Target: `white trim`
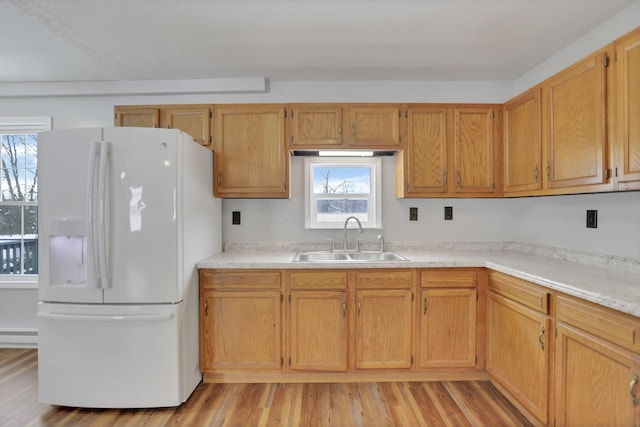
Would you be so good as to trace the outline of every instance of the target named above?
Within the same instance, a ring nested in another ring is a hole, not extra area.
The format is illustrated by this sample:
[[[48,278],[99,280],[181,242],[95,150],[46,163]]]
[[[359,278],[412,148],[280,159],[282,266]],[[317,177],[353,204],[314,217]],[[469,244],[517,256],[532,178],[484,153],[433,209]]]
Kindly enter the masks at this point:
[[[17,133],[21,134],[36,133],[43,131],[47,131],[52,129],[52,117],[44,116],[37,117],[0,117],[0,134],[13,134]]]
[[[89,81],[67,82],[0,83],[0,98],[62,97],[83,96],[158,95],[187,94],[222,94],[245,93],[267,93],[267,87],[266,78],[262,77],[248,78],[191,79],[185,80],[148,80],[126,81]]]
[[[0,328],[0,348],[37,348],[38,340],[38,332],[37,328]]]

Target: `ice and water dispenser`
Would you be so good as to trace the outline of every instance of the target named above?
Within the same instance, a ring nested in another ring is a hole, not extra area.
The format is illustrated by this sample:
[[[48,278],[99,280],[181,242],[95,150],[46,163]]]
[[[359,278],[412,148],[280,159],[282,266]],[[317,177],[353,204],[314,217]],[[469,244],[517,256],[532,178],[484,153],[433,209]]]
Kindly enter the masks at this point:
[[[50,285],[55,286],[86,286],[87,282],[88,259],[87,246],[87,220],[83,218],[57,218],[51,220],[49,234],[49,275]]]

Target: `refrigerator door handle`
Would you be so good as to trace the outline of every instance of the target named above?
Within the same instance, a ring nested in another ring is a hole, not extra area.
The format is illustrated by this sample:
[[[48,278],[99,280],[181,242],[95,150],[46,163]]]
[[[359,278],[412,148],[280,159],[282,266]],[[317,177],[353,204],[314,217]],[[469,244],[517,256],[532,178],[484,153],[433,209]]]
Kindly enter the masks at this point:
[[[91,323],[102,322],[121,323],[144,322],[170,321],[174,317],[174,313],[157,313],[143,314],[121,315],[101,315],[79,314],[40,313],[37,313],[37,317],[42,319]]]
[[[89,242],[91,242],[91,256],[95,270],[99,273],[96,274],[96,288],[102,287],[99,271],[98,248],[98,222],[96,216],[96,187],[97,183],[96,176],[98,174],[96,158],[101,152],[101,142],[92,140],[90,148],[89,164],[87,184],[88,212],[88,224]]]
[[[98,260],[101,284],[102,288],[107,288],[111,287],[108,271],[108,262],[107,255],[108,251],[107,244],[107,235],[109,224],[108,214],[107,185],[107,179],[108,157],[110,153],[110,143],[102,140],[101,145],[98,178],[98,222],[97,226],[98,232],[97,238],[98,252]]]

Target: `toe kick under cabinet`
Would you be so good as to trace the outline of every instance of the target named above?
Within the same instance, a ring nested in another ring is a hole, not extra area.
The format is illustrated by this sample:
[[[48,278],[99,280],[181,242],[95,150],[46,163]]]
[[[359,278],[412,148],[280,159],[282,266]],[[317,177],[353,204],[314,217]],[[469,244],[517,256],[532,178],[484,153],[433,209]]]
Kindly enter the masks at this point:
[[[428,274],[416,269],[326,269],[268,270],[204,269],[200,271],[201,366],[206,382],[266,382],[275,381],[302,382],[455,379],[486,379],[482,356],[478,359],[478,321],[476,311],[478,295],[476,275],[486,275],[483,269],[438,269]]]

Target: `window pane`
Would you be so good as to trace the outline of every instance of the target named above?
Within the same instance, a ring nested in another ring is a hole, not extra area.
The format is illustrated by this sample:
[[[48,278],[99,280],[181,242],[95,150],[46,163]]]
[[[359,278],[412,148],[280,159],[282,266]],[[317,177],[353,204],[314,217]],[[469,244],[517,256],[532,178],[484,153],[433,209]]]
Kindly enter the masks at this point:
[[[317,211],[317,220],[319,223],[332,222],[344,222],[348,216],[355,216],[362,222],[368,221],[368,205],[369,201],[366,199],[337,199],[319,198],[317,201],[316,213]]]
[[[371,190],[371,169],[368,167],[345,167],[332,166],[328,167],[313,167],[313,188],[314,194],[369,194]]]
[[[5,274],[20,274],[21,270],[21,249],[22,245],[21,222],[21,206],[0,206],[0,273]]]
[[[38,274],[38,237],[37,233],[38,227],[37,223],[38,217],[38,206],[24,206],[24,267],[23,274]]]
[[[24,135],[2,135],[2,163],[0,184],[2,192],[2,201],[21,201],[26,200],[31,201],[37,200],[37,175],[36,171],[37,165],[37,136],[34,134],[26,134]]]

